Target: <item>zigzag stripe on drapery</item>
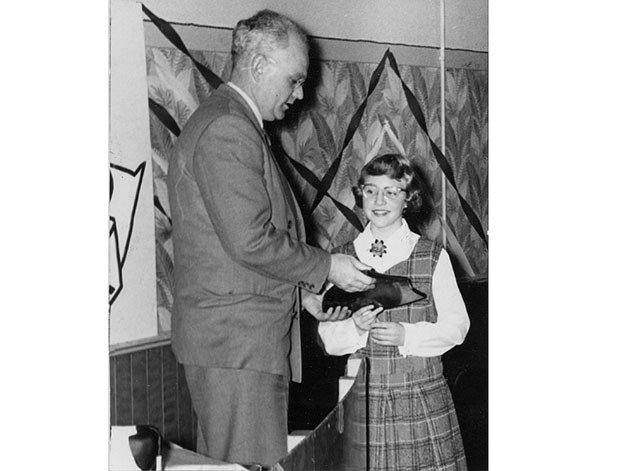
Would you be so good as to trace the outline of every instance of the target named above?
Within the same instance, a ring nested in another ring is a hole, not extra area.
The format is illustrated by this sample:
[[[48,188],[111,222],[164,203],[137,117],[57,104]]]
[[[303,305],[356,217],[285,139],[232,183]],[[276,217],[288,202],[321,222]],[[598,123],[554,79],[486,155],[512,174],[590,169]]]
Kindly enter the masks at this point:
[[[326,173],[317,189],[318,191],[313,203],[311,210],[312,212],[316,208],[330,187],[337,173],[342,157],[344,151],[358,128],[370,96],[374,91],[379,81],[385,62],[385,56],[377,67],[372,73],[368,89],[367,95],[354,114],[349,123],[342,147],[338,155]]]

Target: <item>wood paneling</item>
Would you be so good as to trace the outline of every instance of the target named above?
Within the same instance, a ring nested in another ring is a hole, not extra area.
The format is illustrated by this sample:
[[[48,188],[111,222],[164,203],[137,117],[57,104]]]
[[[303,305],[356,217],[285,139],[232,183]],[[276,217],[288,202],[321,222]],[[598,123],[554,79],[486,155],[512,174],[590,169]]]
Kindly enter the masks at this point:
[[[109,363],[110,369],[109,373],[110,379],[109,383],[110,387],[110,393],[109,398],[110,402],[109,406],[110,414],[110,424],[117,424],[116,403],[116,397],[115,390],[116,392],[115,369],[115,359],[111,357]]]
[[[113,355],[110,359],[110,425],[130,425],[149,424],[157,427],[165,438],[187,449],[195,450],[196,434],[196,422],[182,366],[177,362],[169,344],[151,348]]]
[[[154,424],[163,424],[163,396],[164,392],[163,388],[162,357],[162,351],[163,347],[147,350],[147,395],[149,403],[148,408],[148,413],[149,421]]]
[[[132,403],[133,402],[131,386],[131,355],[119,356],[114,358],[115,376],[116,377],[114,395],[115,393],[116,413],[116,421],[111,425],[129,425],[133,424]]]
[[[132,419],[134,424],[149,424],[148,410],[147,387],[147,376],[146,351],[133,353],[131,356],[131,370],[132,374],[131,379],[132,413]]]

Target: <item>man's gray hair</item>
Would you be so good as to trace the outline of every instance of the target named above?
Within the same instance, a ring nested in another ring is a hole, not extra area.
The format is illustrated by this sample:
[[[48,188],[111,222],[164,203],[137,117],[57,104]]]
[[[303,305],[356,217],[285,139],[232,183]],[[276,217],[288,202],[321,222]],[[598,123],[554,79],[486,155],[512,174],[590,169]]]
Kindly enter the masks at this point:
[[[288,48],[291,33],[296,36],[307,49],[308,47],[308,40],[305,32],[295,23],[287,17],[275,12],[271,10],[266,9],[258,12],[250,18],[244,20],[240,20],[233,31],[232,49],[231,47],[233,66],[245,57],[250,57],[253,53],[277,49]]]

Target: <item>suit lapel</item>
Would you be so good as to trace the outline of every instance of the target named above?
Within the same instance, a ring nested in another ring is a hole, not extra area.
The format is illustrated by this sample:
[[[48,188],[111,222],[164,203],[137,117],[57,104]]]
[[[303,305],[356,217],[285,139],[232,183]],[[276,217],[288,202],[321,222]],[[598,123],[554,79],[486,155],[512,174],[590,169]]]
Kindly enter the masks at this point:
[[[305,240],[305,229],[303,223],[303,218],[301,211],[287,179],[278,160],[272,150],[269,136],[258,121],[253,111],[241,96],[233,89],[226,85],[218,88],[218,90],[228,94],[233,99],[242,104],[247,117],[261,137],[270,158],[275,165],[287,205],[293,214],[295,223],[294,227],[288,228],[298,240]]]
[[[302,221],[303,220],[299,206],[288,181],[277,158],[273,152],[271,147],[271,143],[269,137],[264,129],[261,128],[261,134],[269,155],[272,160],[275,164],[280,182],[283,188],[287,204],[294,214],[295,224],[295,234],[297,238],[301,239],[305,238],[305,233]]]

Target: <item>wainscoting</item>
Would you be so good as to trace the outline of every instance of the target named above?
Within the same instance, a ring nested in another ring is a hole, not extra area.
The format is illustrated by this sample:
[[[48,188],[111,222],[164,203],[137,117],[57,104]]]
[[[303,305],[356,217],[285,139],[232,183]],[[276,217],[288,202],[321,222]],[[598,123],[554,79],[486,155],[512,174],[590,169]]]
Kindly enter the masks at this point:
[[[110,359],[110,425],[150,424],[157,427],[165,438],[191,450],[195,450],[196,436],[196,419],[192,409],[190,396],[184,375],[183,366],[177,362],[170,345],[167,344],[128,353],[111,354]]]
[[[119,351],[110,355],[110,425],[150,424],[157,427],[165,438],[192,451],[196,451],[196,418],[191,405],[191,400],[185,379],[183,365],[177,362],[168,340],[155,347],[134,347],[132,351]],[[344,372],[346,358],[327,356],[317,344],[317,322],[309,315],[303,315],[302,323],[303,384],[290,384],[289,417],[289,431],[311,430],[317,426],[334,407],[338,399],[338,379]]]

